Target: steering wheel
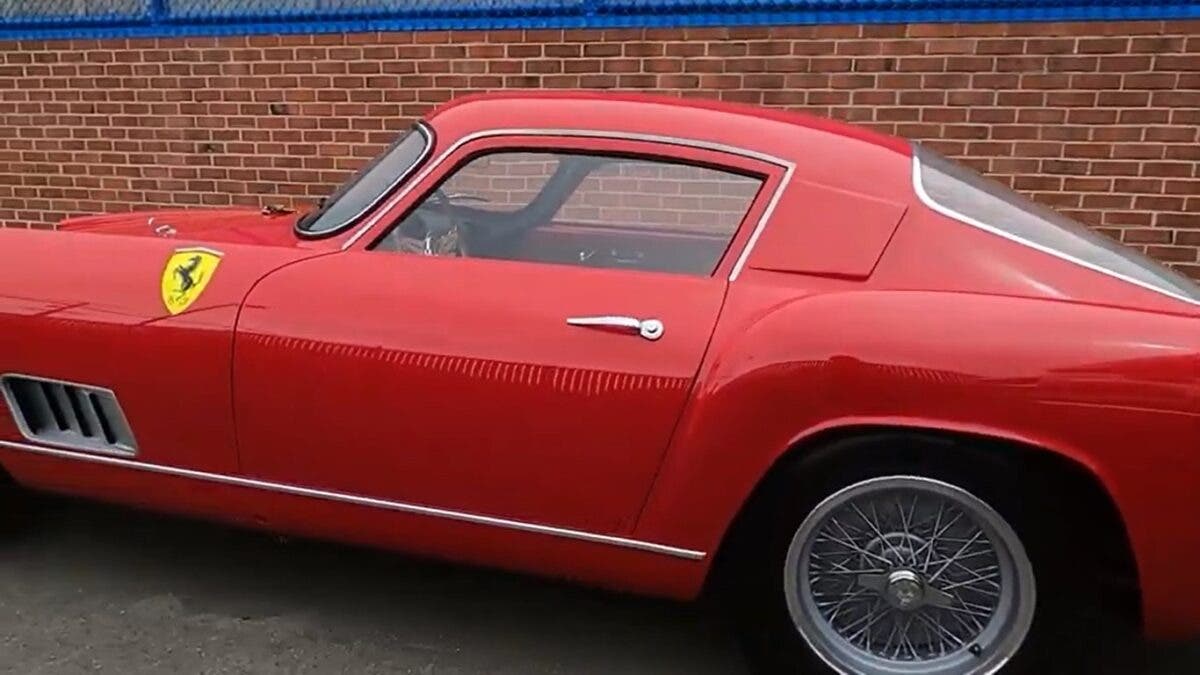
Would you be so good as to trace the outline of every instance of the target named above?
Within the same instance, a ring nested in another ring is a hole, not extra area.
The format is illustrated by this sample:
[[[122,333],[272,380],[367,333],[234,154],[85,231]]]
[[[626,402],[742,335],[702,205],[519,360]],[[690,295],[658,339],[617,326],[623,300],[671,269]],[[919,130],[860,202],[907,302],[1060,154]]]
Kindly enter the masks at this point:
[[[426,255],[435,255],[465,257],[468,253],[464,229],[456,217],[451,197],[440,187],[433,192],[430,202],[435,203],[438,207],[441,222],[432,223],[427,220],[425,224],[426,234]]]
[[[424,255],[451,256],[463,257],[467,255],[463,229],[457,221],[450,199],[443,190],[438,187],[431,196],[414,211],[396,231],[398,236],[395,245],[397,250]]]

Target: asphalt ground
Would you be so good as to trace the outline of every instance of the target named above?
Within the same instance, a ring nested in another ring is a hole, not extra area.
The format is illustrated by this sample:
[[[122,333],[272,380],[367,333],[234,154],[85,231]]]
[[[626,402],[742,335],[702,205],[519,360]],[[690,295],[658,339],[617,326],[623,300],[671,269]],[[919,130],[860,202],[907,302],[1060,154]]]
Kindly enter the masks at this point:
[[[417,560],[393,554],[324,543],[278,539],[265,534],[58,498],[38,498],[29,525],[0,542],[0,672],[27,674],[293,673],[542,674],[658,674],[669,673],[741,675],[747,670],[728,629],[700,606],[637,598],[505,573]],[[1150,649],[1148,673],[1200,673],[1199,644]]]

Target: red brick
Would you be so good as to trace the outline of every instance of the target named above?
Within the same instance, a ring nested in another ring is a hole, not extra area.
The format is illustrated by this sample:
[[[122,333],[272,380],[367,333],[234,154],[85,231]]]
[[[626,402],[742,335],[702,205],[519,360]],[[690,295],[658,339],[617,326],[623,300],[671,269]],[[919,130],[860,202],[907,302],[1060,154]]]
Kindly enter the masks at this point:
[[[952,90],[946,92],[945,96],[947,104],[954,105],[970,106],[973,108],[972,112],[979,110],[986,110],[993,106],[996,98],[994,92],[973,90]]]
[[[1052,91],[1046,93],[1046,105],[1053,107],[1094,107],[1098,97],[1098,92],[1060,91]]]
[[[902,24],[888,24],[884,25],[863,25],[860,32],[861,37],[870,39],[877,38],[902,38],[907,36],[907,26]]]
[[[1152,93],[1152,105],[1164,107],[1175,107],[1189,109],[1195,109],[1200,108],[1200,90],[1182,91],[1184,90],[1177,90],[1173,91],[1157,91]]]
[[[1181,211],[1185,210],[1186,200],[1183,196],[1152,196],[1142,195],[1135,198],[1134,202],[1135,208],[1151,211],[1164,211],[1168,212],[1177,211]]]
[[[1142,165],[1142,171],[1141,175],[1153,177],[1182,178],[1187,178],[1193,176],[1195,168],[1195,164],[1184,162],[1148,162]]]
[[[1193,247],[1163,246],[1152,246],[1147,247],[1147,254],[1159,260],[1169,262],[1195,262],[1197,259],[1197,249]]]
[[[1097,105],[1103,107],[1137,108],[1148,106],[1150,99],[1150,92],[1142,91],[1103,91],[1098,94]]]
[[[1025,53],[1038,53],[1029,48],[1029,43],[1025,41],[1013,39],[992,39],[988,40],[981,40],[976,43],[973,53],[981,55],[1015,55]],[[1074,41],[1064,41],[1071,47]]]
[[[1178,160],[1200,162],[1200,145],[1194,144],[1188,144],[1186,145],[1168,145],[1165,149],[1165,159]],[[1148,137],[1153,129],[1147,132]]]
[[[1155,218],[1155,225],[1159,227],[1177,228],[1200,229],[1200,214],[1194,212],[1192,213],[1158,213]]]
[[[1085,53],[1118,54],[1127,52],[1130,45],[1130,39],[1126,37],[1089,38],[1080,38],[1077,44],[1077,49],[1079,53]]]
[[[1100,60],[1094,56],[1086,56],[1070,55],[1068,56],[1051,56],[1051,58],[1045,60],[1045,70],[1052,72],[1096,72],[1100,66]]]
[[[1164,157],[1165,147],[1158,143],[1149,144],[1127,143],[1123,143],[1110,146],[1093,146],[1096,147],[1106,147],[1110,148],[1112,152],[1111,156],[1118,159],[1141,159],[1145,160],[1160,159]]]
[[[1155,37],[1136,37],[1131,40],[1130,51],[1134,53],[1161,54],[1182,51],[1186,40],[1182,37],[1153,36]]]

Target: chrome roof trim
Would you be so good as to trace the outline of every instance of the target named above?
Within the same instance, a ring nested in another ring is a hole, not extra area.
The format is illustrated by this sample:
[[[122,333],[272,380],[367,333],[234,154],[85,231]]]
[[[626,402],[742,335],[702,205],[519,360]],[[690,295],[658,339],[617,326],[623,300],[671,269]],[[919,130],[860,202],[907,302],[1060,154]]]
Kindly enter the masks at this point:
[[[386,510],[550,536],[630,549],[700,562],[708,556],[705,552],[621,537],[489,516],[299,486],[142,462],[107,455],[87,454],[81,452],[8,441],[0,441],[0,447],[25,452],[203,481]]]
[[[1162,295],[1194,305],[1200,305],[1200,300],[1194,299],[1174,293],[1081,259],[1066,253],[1050,248],[984,223],[940,204],[929,195],[922,182],[922,169],[919,144],[914,144],[913,157],[913,183],[915,192],[923,204],[941,215],[945,216],[989,233],[1057,258]]]
[[[403,188],[395,194],[342,245],[342,251],[350,248],[382,219],[384,214],[391,210],[442,164],[453,153],[466,144],[480,139],[501,136],[555,136],[581,138],[598,138],[647,142],[689,147],[731,154],[771,163],[784,169],[785,175],[756,224],[729,276],[731,283],[738,277],[794,173],[795,164],[779,157],[744,148],[695,139],[649,134],[614,131],[569,129],[499,128],[480,131],[462,137],[425,166],[423,170],[411,178]]]

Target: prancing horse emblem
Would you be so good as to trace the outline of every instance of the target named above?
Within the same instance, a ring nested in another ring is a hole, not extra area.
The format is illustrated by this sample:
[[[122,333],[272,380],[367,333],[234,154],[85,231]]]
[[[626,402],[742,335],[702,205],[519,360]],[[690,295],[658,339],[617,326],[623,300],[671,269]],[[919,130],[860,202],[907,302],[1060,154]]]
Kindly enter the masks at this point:
[[[212,278],[221,260],[223,254],[218,251],[199,247],[191,248],[177,249],[168,260],[164,268],[161,283],[162,302],[171,315],[178,314],[188,308],[203,292]]]
[[[179,277],[178,291],[181,293],[186,293],[192,289],[197,283],[193,275],[200,266],[202,259],[198,254],[190,258],[186,264],[180,265],[175,268],[174,274]]]

